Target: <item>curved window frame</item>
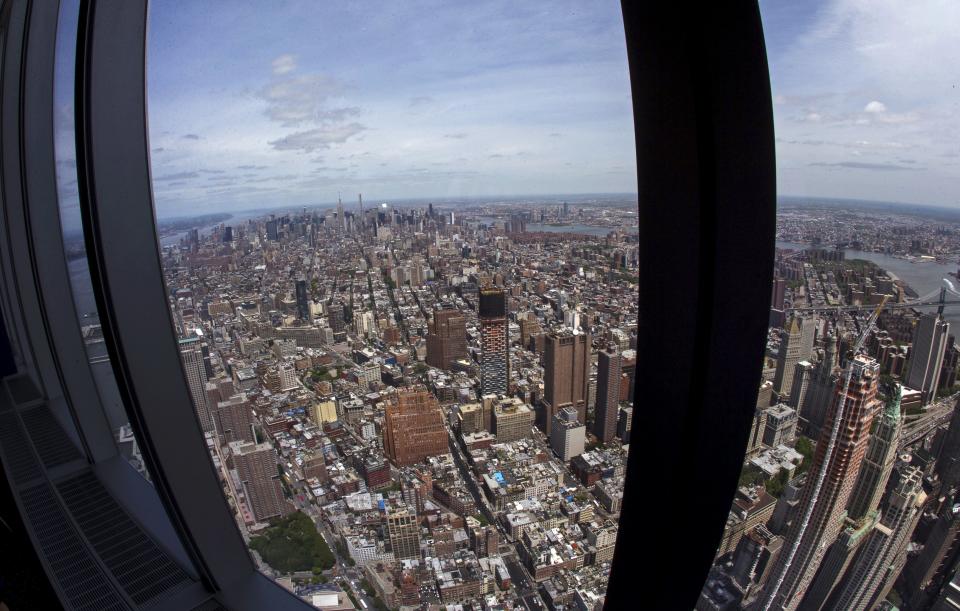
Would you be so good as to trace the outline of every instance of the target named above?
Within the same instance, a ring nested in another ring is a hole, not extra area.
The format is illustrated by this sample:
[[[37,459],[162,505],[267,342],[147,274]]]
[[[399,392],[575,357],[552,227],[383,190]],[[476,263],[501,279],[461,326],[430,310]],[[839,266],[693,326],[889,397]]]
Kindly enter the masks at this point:
[[[633,97],[640,210],[640,295],[637,368],[652,384],[637,384],[635,405],[648,405],[629,457],[620,526],[607,595],[608,609],[641,593],[649,608],[692,608],[708,573],[735,490],[759,381],[773,269],[776,196],[772,101],[759,9],[755,0],[747,0],[695,11],[653,2],[622,4]],[[146,109],[147,0],[82,1],[77,46],[75,115],[80,202],[89,264],[106,344],[121,393],[154,484],[155,495],[130,510],[145,525],[161,513],[166,525],[149,529],[156,539],[175,539],[171,553],[223,605],[232,609],[304,609],[310,606],[257,572],[222,492],[190,400],[167,305],[153,205]],[[99,465],[116,459],[116,448],[99,404],[72,304],[62,240],[49,238],[49,227],[59,227],[53,151],[53,67],[58,3],[9,0],[8,29],[3,34],[3,80],[0,107],[3,194],[0,245],[4,317],[19,364],[51,402],[62,401],[89,463]],[[657,558],[638,574],[631,560],[641,553]]]

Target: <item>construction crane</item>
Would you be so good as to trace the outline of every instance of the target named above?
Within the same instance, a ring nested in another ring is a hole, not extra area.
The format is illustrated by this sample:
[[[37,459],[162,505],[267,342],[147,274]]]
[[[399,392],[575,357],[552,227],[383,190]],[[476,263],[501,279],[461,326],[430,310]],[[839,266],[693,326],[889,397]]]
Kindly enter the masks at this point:
[[[880,303],[871,315],[849,354],[843,389],[833,421],[823,461],[813,483],[812,494],[806,498],[810,499],[805,508],[797,534],[791,543],[786,562],[778,574],[772,590],[764,598],[763,611],[768,611],[779,595],[779,591],[786,576],[791,566],[798,548],[803,538],[818,498],[830,464],[842,420],[845,412],[848,395],[853,373],[853,360],[862,347],[865,340],[886,304],[888,296],[884,296]],[[805,485],[812,485],[810,481]]]

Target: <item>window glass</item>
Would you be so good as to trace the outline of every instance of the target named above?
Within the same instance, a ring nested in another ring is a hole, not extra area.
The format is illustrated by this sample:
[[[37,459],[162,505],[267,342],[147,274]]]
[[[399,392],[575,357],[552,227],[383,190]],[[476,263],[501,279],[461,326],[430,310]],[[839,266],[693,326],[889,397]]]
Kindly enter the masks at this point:
[[[79,6],[79,0],[64,0],[60,4],[56,46],[54,89],[54,142],[61,227],[76,312],[81,328],[89,362],[100,396],[100,402],[114,435],[119,451],[139,473],[149,480],[149,475],[140,456],[138,445],[120,397],[103,337],[86,254],[79,201],[74,130],[74,102],[75,60]],[[75,405],[73,409],[95,409],[94,405]]]
[[[237,520],[263,572],[286,582],[306,600],[353,600],[362,607],[484,602],[536,606],[561,593],[592,609],[604,596],[617,529],[633,410],[638,265],[636,180],[629,80],[619,4],[610,2],[344,3],[283,2],[263,5],[176,2],[152,2],[149,25],[148,90],[153,190],[170,307],[197,416]]]
[[[717,556],[696,608],[806,609],[945,608],[957,604],[957,459],[960,454],[960,416],[956,416],[958,353],[955,336],[960,317],[956,285],[960,228],[956,134],[958,130],[956,84],[944,59],[960,53],[960,42],[951,24],[960,16],[957,5],[935,2],[865,4],[843,1],[787,4],[761,1],[774,101],[779,196],[774,280],[771,289],[770,327],[755,406],[742,472]]]

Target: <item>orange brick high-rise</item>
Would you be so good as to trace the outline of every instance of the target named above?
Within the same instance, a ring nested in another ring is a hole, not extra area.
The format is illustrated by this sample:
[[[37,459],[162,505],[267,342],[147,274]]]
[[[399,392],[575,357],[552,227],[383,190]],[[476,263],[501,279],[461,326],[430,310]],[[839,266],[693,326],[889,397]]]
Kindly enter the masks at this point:
[[[412,465],[423,461],[430,456],[444,454],[449,451],[447,433],[444,425],[442,411],[436,398],[421,386],[400,390],[386,406],[383,436],[385,453],[392,462],[399,466]]]

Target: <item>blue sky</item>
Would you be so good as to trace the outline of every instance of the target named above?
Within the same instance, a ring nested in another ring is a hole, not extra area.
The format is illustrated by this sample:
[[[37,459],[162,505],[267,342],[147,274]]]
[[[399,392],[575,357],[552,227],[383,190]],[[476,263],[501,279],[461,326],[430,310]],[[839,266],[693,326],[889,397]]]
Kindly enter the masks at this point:
[[[148,73],[149,121],[157,212],[162,217],[217,211],[330,203],[340,191],[349,202],[361,191],[369,202],[401,198],[560,193],[636,192],[636,179],[629,82],[619,3],[610,1],[343,2],[285,1],[270,2],[153,0],[149,22]],[[960,206],[960,34],[960,3],[953,0],[761,0],[774,103],[780,193]],[[71,164],[69,120],[70,82],[58,89],[62,119],[58,133],[61,168]],[[58,86],[69,80],[73,40],[59,50]],[[64,2],[64,28],[73,28],[76,0]]]
[[[151,148],[158,215],[169,216],[197,210],[239,209],[275,205],[307,205],[335,201],[339,190],[349,202],[361,191],[369,202],[392,198],[637,191],[629,80],[619,3],[611,2],[274,2],[268,12],[260,2],[151,2],[148,55],[148,87]]]
[[[780,0],[761,0],[761,10],[768,47],[777,138],[778,191],[783,194],[910,202],[946,206],[960,206],[960,57],[960,4],[954,0],[846,0],[787,2]]]

